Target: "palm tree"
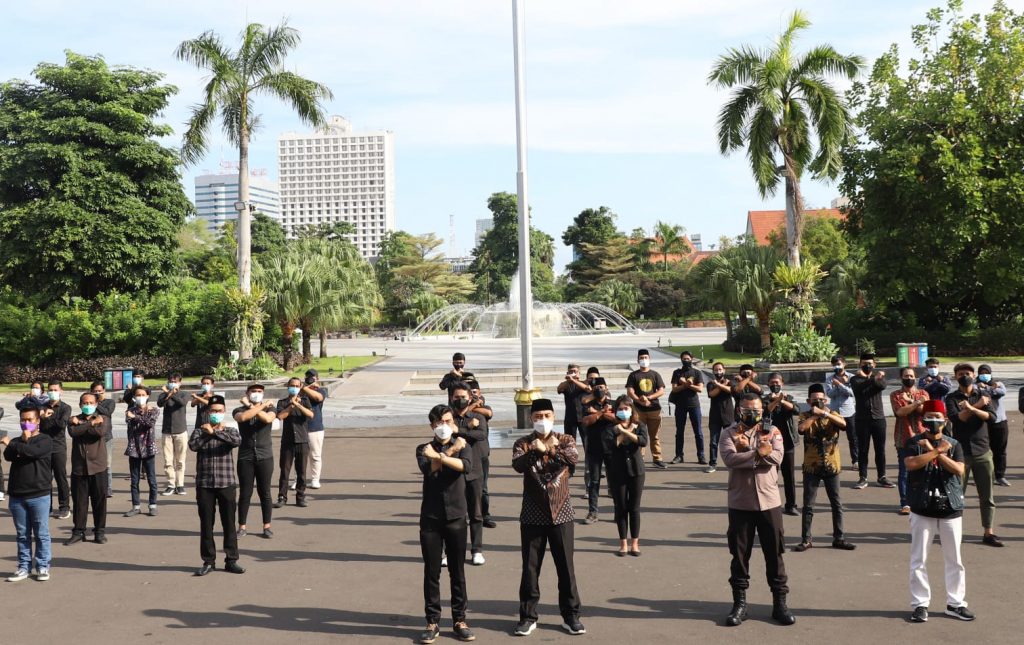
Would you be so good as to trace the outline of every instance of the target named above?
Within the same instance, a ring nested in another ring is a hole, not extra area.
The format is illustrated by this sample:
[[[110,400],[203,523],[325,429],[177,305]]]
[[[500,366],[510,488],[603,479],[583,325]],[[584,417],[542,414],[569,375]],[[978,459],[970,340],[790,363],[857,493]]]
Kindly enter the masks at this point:
[[[632,317],[639,311],[643,294],[636,286],[613,278],[601,282],[594,290],[591,295],[594,301],[607,306],[626,317]]]
[[[209,144],[209,130],[219,116],[224,133],[239,150],[239,200],[247,206],[238,215],[237,238],[238,242],[237,261],[240,290],[247,295],[251,290],[251,236],[248,162],[250,138],[259,125],[259,115],[255,112],[253,99],[260,94],[274,96],[291,105],[302,121],[315,127],[325,123],[325,113],[321,102],[334,97],[326,86],[283,69],[284,58],[300,44],[300,33],[283,22],[279,26],[268,28],[253,22],[241,32],[241,42],[236,53],[228,49],[218,34],[208,30],[196,38],[182,42],[175,51],[175,57],[210,72],[202,101],[194,107],[183,140],[181,155],[186,164],[194,164],[204,156]],[[251,358],[252,344],[246,337],[239,348],[241,359]]]
[[[840,148],[851,132],[851,120],[846,103],[827,80],[826,75],[853,79],[864,69],[864,59],[856,55],[842,55],[829,45],[820,45],[801,55],[793,53],[793,42],[797,34],[811,25],[803,12],[794,10],[787,27],[773,46],[764,51],[747,46],[732,48],[715,63],[708,80],[722,89],[737,87],[721,110],[717,122],[720,150],[724,155],[745,146],[762,199],[774,194],[781,180],[785,180],[787,253],[790,266],[799,266],[803,215],[800,181],[805,169],[810,170],[815,178],[836,178],[841,170]],[[816,149],[811,134],[812,128],[817,139]]]
[[[753,311],[757,318],[762,350],[770,346],[770,320],[777,301],[776,285],[774,280],[775,270],[783,260],[776,248],[748,243],[733,248],[705,260],[700,266],[709,263],[708,267],[700,270],[709,273],[708,288],[715,293],[717,300],[723,308],[735,309],[740,312],[741,324],[746,324],[746,311]]]
[[[310,305],[316,301],[321,284],[325,277],[322,273],[322,266],[314,266],[298,254],[286,252],[259,258],[255,265],[256,282],[267,295],[264,305],[265,310],[269,317],[281,327],[284,344],[284,367],[286,371],[290,369],[294,334],[304,316],[308,315]]]
[[[657,221],[654,227],[654,247],[662,256],[664,272],[668,270],[669,254],[680,254],[685,251],[687,247],[684,236],[685,232],[685,228],[680,225],[675,225],[660,221]]]

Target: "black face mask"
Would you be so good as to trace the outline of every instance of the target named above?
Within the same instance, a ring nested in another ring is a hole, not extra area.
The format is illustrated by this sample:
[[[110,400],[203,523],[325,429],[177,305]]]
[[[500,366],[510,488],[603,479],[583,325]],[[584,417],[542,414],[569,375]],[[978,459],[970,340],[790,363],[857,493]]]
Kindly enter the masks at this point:
[[[943,419],[924,419],[923,423],[927,429],[927,431],[933,434],[936,434],[942,430],[945,425],[946,421]]]
[[[837,366],[833,366],[834,371],[836,374],[840,374],[844,371],[844,367],[840,365],[835,365]]]
[[[452,402],[453,408],[460,411],[465,410],[469,406],[470,402],[468,399],[456,398]]]
[[[782,389],[781,385],[774,384],[769,386],[769,390],[774,394],[780,393]]]
[[[815,408],[824,409],[826,405],[824,400],[815,400],[810,403],[811,407]]]
[[[311,385],[315,383],[316,379],[317,378],[310,376],[312,377],[308,377],[304,380],[307,385]]]
[[[683,359],[685,360],[682,360],[682,367],[685,369],[690,369],[692,365],[692,361]]]
[[[757,426],[761,422],[762,416],[760,411],[750,410],[745,410],[740,412],[740,419],[743,424],[749,427]]]
[[[967,375],[961,375],[957,380],[959,384],[963,387],[970,387],[974,382],[974,377]]]
[[[903,380],[902,378],[902,383],[905,387],[909,388],[913,386],[916,382],[917,381],[913,378],[904,378]]]
[[[866,373],[870,373],[873,369],[873,365],[866,363],[865,364],[861,364],[860,368],[862,372]]]
[[[716,379],[721,379],[725,378],[725,373],[723,372],[715,372],[714,375]]]

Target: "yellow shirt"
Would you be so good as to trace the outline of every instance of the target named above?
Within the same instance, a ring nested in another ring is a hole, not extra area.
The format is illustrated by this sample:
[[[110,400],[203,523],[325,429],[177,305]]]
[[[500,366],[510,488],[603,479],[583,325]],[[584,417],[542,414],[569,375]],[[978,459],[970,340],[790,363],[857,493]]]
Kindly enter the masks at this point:
[[[817,416],[805,432],[803,472],[821,476],[829,476],[837,474],[841,471],[839,444],[839,437],[842,429],[830,419]],[[810,417],[810,413],[803,413],[799,416],[801,425]]]

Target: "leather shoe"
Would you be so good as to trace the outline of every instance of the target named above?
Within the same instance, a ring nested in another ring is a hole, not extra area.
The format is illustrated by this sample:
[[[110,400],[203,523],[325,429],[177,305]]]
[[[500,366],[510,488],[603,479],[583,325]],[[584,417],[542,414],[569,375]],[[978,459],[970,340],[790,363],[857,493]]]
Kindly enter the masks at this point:
[[[791,516],[799,516],[800,514],[796,506],[789,506],[784,509],[783,514]]]
[[[296,506],[304,508],[308,506],[308,504],[305,499],[300,499],[296,501]]]
[[[286,503],[286,499],[282,498],[278,498],[278,500],[273,504],[273,508],[278,509],[283,507]]]
[[[793,552],[803,552],[808,550],[812,548],[812,543],[809,541],[805,542],[802,542],[792,548]]]
[[[496,524],[493,519],[487,518],[485,519],[484,519],[482,523],[485,528],[491,529],[496,528]]]
[[[64,546],[69,546],[84,541],[84,535],[76,533],[74,533],[69,539],[64,542]]]
[[[988,534],[983,537],[983,544],[994,547],[1002,547],[1004,546],[1003,542],[998,539],[996,535],[992,534]]]
[[[96,533],[94,537],[94,542],[98,544],[106,544],[108,541],[104,533]]]
[[[853,544],[844,539],[842,539],[833,541],[832,546],[835,549],[851,551],[856,549],[856,545]]]
[[[246,570],[234,561],[230,561],[225,563],[224,570],[230,573],[239,574],[244,574]]]
[[[215,570],[215,564],[211,563],[204,563],[200,569],[196,570],[194,576],[200,577],[206,575]]]

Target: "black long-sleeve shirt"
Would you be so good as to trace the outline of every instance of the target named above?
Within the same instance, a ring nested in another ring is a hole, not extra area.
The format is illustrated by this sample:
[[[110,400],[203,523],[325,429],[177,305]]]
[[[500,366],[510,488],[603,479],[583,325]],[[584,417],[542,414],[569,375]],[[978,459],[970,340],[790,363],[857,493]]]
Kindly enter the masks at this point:
[[[3,452],[4,459],[11,463],[8,479],[8,487],[7,494],[13,497],[31,499],[51,494],[52,475],[50,455],[53,451],[53,443],[49,436],[42,434],[37,434],[27,441],[24,435],[12,439]]]
[[[437,519],[449,521],[467,516],[467,510],[464,473],[468,473],[472,468],[472,449],[468,446],[448,456],[463,460],[463,473],[443,465],[438,471],[432,472],[432,460],[422,454],[428,445],[441,454],[451,447],[442,444],[435,439],[429,443],[418,446],[416,452],[418,466],[424,477],[422,489],[421,519]]]
[[[463,416],[455,415],[455,420],[458,430],[457,437],[461,436],[466,439],[472,452],[472,468],[465,473],[466,481],[473,481],[483,476],[483,462],[490,456],[489,438],[489,429],[487,421],[483,416],[472,411]]]
[[[49,405],[43,410],[52,410],[52,414],[48,416],[41,416],[40,423],[40,433],[46,435],[51,438],[53,452],[66,452],[66,440],[68,424],[72,415],[72,410],[71,406],[63,402],[57,402],[57,406]]]
[[[885,419],[882,397],[881,395],[886,387],[886,380],[882,372],[875,370],[869,376],[865,376],[859,371],[850,378],[850,386],[853,391],[855,399],[855,417]]]
[[[157,400],[157,406],[163,409],[162,434],[181,434],[187,432],[187,406],[191,399],[191,395],[181,391],[180,387],[170,392],[161,392]]]

